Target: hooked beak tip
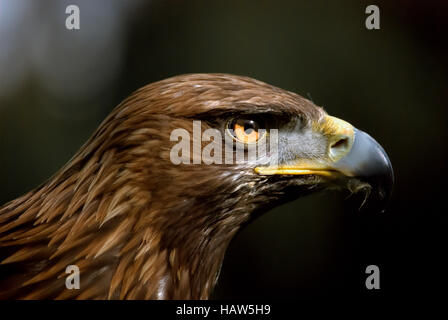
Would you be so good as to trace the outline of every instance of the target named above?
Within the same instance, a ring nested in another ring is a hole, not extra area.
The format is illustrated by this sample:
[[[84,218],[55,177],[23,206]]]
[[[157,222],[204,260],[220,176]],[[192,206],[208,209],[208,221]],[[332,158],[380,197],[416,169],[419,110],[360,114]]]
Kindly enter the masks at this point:
[[[368,202],[374,204],[378,211],[385,212],[388,210],[394,183],[394,174],[392,165],[387,154],[379,143],[369,135],[361,130],[354,129],[354,143],[349,153],[335,164],[335,168],[339,170],[348,176],[351,176],[369,184],[372,189],[369,196]]]

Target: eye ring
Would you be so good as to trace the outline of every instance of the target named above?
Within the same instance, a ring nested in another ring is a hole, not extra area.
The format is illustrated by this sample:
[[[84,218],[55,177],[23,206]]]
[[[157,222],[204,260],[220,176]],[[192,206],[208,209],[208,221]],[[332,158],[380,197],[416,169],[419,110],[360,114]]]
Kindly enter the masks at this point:
[[[266,135],[266,130],[261,129],[259,122],[251,118],[240,118],[238,119],[234,119],[228,122],[227,130],[232,137],[236,140],[243,143],[247,144],[256,143],[262,139]]]

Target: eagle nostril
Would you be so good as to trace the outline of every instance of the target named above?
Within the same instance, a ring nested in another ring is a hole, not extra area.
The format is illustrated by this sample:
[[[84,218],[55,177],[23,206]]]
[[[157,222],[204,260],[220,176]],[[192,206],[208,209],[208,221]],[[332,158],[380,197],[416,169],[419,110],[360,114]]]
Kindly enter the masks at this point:
[[[340,137],[330,144],[330,157],[335,161],[339,160],[342,157],[346,154],[349,148],[349,138],[345,136],[341,137]]]
[[[348,144],[348,139],[346,138],[343,138],[339,139],[339,140],[332,144],[331,148],[345,148]]]

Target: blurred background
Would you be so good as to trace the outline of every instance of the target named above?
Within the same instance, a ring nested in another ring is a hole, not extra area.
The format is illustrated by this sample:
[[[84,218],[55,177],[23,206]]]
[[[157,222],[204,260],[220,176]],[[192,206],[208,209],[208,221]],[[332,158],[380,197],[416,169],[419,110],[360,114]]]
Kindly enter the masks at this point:
[[[384,214],[357,211],[361,201],[338,193],[320,194],[297,200],[267,213],[239,233],[228,250],[214,298],[282,298],[299,299],[306,296],[374,296],[427,295],[444,288],[447,221],[446,181],[448,72],[448,2],[408,0],[384,1],[222,1],[110,1],[60,1],[0,0],[0,205],[19,196],[40,184],[66,163],[112,109],[134,90],[148,83],[182,73],[219,72],[246,75],[303,95],[323,107],[331,114],[346,120],[375,137],[387,151],[394,166],[396,183],[391,210]],[[381,290],[368,291],[365,287],[366,267],[371,264],[380,266]],[[380,7],[381,30],[365,29],[365,9],[370,3]],[[66,8],[71,3],[80,7],[80,30],[69,31],[65,28]]]

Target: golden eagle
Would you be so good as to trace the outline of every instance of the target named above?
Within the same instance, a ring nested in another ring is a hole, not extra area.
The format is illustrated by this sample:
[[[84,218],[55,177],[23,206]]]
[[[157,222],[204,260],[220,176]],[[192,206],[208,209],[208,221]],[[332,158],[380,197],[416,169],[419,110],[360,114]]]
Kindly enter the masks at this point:
[[[0,299],[207,299],[214,288],[227,246],[239,229],[256,216],[279,204],[318,190],[338,188],[364,192],[374,202],[388,201],[393,183],[392,167],[384,150],[373,138],[344,121],[328,115],[324,110],[298,95],[247,77],[224,74],[188,74],[174,77],[148,85],[136,91],[115,108],[86,143],[66,165],[45,183],[21,197],[0,207]],[[238,161],[218,161],[206,164],[195,160],[211,141],[220,140],[222,150],[214,149],[212,156],[224,154],[234,160],[239,151],[244,157]],[[172,137],[176,129],[189,134],[193,148],[174,152],[181,161],[173,162],[173,150],[180,142]],[[75,264],[80,270],[80,290],[66,289],[66,267]],[[263,157],[248,157],[249,149],[262,141],[271,141]],[[210,128],[217,134],[207,142],[202,136]],[[195,121],[201,123],[199,135],[193,132]],[[276,137],[276,149],[270,139]]]

